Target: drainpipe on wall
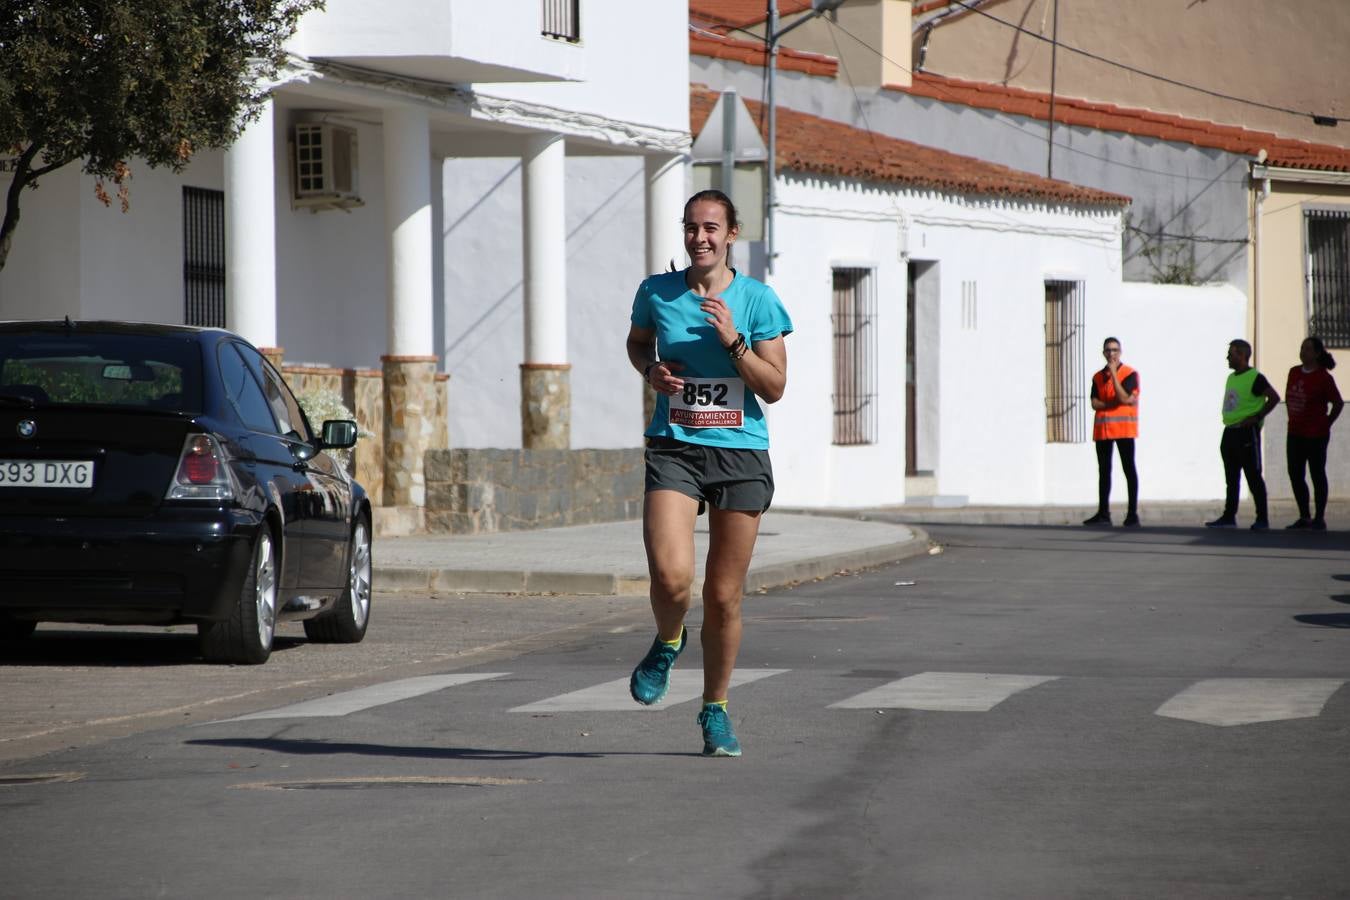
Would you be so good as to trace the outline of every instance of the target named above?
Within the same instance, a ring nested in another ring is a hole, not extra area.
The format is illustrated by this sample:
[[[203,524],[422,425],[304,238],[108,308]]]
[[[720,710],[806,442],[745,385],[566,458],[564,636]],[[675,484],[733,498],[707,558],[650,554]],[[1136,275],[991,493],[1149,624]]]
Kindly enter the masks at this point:
[[[1258,152],[1256,160],[1252,167],[1252,184],[1254,193],[1253,234],[1252,248],[1253,264],[1252,307],[1253,311],[1252,364],[1254,368],[1257,364],[1260,344],[1261,328],[1260,312],[1262,213],[1264,200],[1270,195],[1270,177],[1258,178],[1257,167],[1264,164],[1268,156],[1266,149],[1262,148]]]

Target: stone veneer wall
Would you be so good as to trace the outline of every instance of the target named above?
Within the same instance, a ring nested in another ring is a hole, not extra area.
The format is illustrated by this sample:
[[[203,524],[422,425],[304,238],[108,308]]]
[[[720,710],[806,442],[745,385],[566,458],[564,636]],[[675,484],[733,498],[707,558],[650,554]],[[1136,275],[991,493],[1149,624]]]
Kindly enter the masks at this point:
[[[384,494],[384,399],[382,370],[277,365],[295,394],[314,389],[330,389],[340,394],[344,404],[353,412],[362,434],[353,452],[354,476],[366,490],[373,505],[380,505]],[[449,374],[437,373],[435,377],[436,403],[431,448],[436,449],[448,447],[448,408]]]
[[[431,450],[425,456],[426,498],[425,520],[428,533],[472,534],[522,530],[635,519],[641,517],[644,469],[642,448],[625,449],[539,450],[473,449]]]

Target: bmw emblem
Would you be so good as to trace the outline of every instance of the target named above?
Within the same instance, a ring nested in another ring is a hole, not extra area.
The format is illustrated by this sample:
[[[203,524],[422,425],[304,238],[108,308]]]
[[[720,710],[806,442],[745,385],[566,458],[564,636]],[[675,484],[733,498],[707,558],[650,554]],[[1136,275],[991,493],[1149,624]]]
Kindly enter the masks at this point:
[[[22,419],[17,426],[17,432],[20,437],[26,439],[32,438],[35,434],[38,427],[33,419]]]

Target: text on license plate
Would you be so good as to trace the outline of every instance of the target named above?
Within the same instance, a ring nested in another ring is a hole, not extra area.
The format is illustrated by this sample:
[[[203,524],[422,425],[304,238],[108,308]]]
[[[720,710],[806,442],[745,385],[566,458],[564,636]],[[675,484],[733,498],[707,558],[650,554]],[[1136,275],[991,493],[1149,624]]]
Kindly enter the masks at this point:
[[[0,460],[0,487],[62,488],[87,489],[93,487],[94,461],[44,460]]]

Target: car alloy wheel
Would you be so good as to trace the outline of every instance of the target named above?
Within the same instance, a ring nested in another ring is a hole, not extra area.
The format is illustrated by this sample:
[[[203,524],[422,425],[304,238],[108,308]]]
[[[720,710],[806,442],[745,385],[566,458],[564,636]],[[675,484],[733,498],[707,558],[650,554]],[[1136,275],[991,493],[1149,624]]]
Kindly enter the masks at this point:
[[[198,627],[202,654],[211,661],[245,664],[260,664],[266,662],[271,652],[274,636],[278,590],[276,544],[270,527],[264,525],[260,529],[253,547],[250,567],[237,599],[228,617],[221,621],[201,623]]]
[[[372,596],[371,525],[365,514],[360,514],[354,523],[348,550],[348,580],[346,588],[335,606],[316,617],[304,621],[304,631],[311,641],[329,643],[356,643],[363,639],[369,622]]]
[[[359,629],[364,630],[370,609],[372,576],[371,543],[366,523],[362,520],[358,520],[354,528],[350,559],[347,598],[350,605],[353,622]]]
[[[275,557],[272,539],[269,531],[264,528],[259,537],[259,544],[254,560],[254,575],[253,579],[255,612],[258,643],[258,648],[270,651],[273,642],[275,627],[277,591]]]

